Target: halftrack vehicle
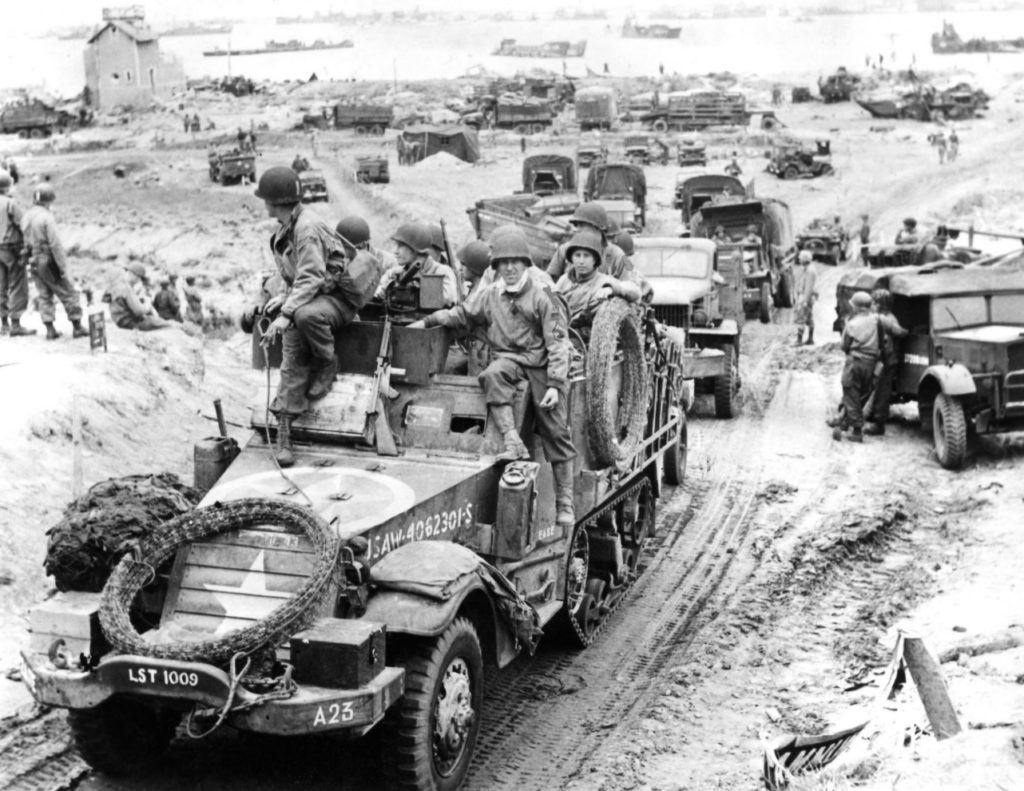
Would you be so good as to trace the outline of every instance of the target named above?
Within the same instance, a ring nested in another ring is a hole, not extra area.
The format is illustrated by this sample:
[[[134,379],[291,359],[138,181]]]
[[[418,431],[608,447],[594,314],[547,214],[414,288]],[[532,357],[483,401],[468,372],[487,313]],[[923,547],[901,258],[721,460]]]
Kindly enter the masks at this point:
[[[954,263],[936,270],[935,265],[916,269],[864,270],[857,284],[865,290],[886,286],[892,295],[892,313],[909,334],[898,342],[899,360],[893,381],[893,402],[916,402],[922,429],[932,435],[939,464],[948,469],[959,469],[964,464],[972,437],[984,434],[1024,430],[1024,274],[1016,271],[964,266]]]
[[[194,731],[225,723],[239,730],[278,735],[341,733],[355,738],[379,728],[383,767],[400,788],[454,791],[465,777],[484,723],[484,665],[503,668],[550,632],[560,631],[580,649],[590,644],[603,620],[622,602],[640,571],[640,553],[656,529],[655,506],[664,480],[677,485],[685,474],[686,419],[680,408],[681,349],[620,300],[611,300],[596,312],[589,348],[577,344],[567,397],[575,448],[575,525],[557,528],[551,467],[544,459],[528,393],[522,387],[514,404],[518,430],[532,452],[529,460],[507,461],[498,457],[504,446],[476,377],[445,373],[451,336],[445,328],[413,329],[368,305],[336,341],[342,370],[331,393],[291,425],[297,463],[285,472],[276,465],[270,440],[276,426],[264,389],[253,398],[252,435],[236,455],[208,453],[223,437],[198,444],[196,477],[210,487],[198,508],[161,526],[120,562],[101,593],[61,594],[33,612],[32,646],[23,655],[23,680],[39,702],[68,709],[73,738],[86,761],[99,770],[120,774],[141,768],[166,750],[183,716]],[[426,275],[418,289],[398,288],[390,305],[410,308],[395,315],[407,323],[439,303],[441,288]],[[262,334],[262,318],[254,327],[254,345]]]
[[[322,172],[318,170],[304,170],[299,173],[299,177],[301,192],[301,199],[303,203],[320,202],[327,202],[329,198],[326,180]]]
[[[845,229],[825,219],[817,218],[796,236],[796,246],[798,250],[806,250],[812,253],[814,260],[835,266],[848,259],[849,249],[849,236]]]
[[[210,151],[208,155],[209,175],[211,181],[217,182],[224,186],[245,181],[256,183],[255,153],[251,151],[242,151],[238,149],[231,149],[223,152]]]
[[[545,269],[560,245],[572,236],[572,227],[568,221],[581,201],[575,193],[563,193],[540,197],[535,194],[520,194],[479,200],[467,213],[478,239],[486,239],[499,226],[513,224],[523,231],[528,243],[532,260],[535,266]]]
[[[669,333],[685,351],[683,357],[683,379],[694,384],[693,391],[687,390],[687,405],[691,404],[693,395],[698,392],[713,392],[716,416],[720,418],[733,418],[739,411],[739,367],[740,339],[744,318],[741,300],[742,278],[741,264],[731,256],[721,256],[714,242],[704,239],[638,237],[634,242],[634,252],[631,258],[637,270],[651,286],[653,293],[652,305],[655,318],[671,329]]]

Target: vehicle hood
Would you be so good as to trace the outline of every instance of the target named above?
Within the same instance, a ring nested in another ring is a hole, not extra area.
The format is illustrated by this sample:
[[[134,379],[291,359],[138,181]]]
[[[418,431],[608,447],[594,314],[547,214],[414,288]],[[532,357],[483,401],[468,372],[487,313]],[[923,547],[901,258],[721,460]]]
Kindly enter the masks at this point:
[[[703,280],[679,277],[647,277],[646,280],[650,285],[653,291],[653,305],[675,305],[690,304],[708,295],[712,289],[711,283]]]
[[[968,341],[999,344],[1010,343],[1017,341],[1024,342],[1024,326],[1014,325],[985,325],[958,330],[941,332],[936,340],[942,339]]]

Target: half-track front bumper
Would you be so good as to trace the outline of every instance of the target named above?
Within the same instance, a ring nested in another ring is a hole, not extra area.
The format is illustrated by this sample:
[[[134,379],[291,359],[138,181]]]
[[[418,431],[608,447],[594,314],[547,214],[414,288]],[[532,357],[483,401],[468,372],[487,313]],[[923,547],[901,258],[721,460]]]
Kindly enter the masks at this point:
[[[125,655],[105,656],[93,670],[58,668],[47,655],[23,652],[21,670],[24,683],[40,703],[71,709],[92,709],[113,696],[121,695],[164,700],[170,707],[185,708],[194,703],[213,708],[222,708],[230,702],[232,709],[225,722],[239,729],[279,735],[295,735],[333,730],[354,731],[356,735],[366,732],[382,718],[387,708],[400,698],[404,690],[404,670],[388,666],[362,686],[351,689],[298,685],[291,697],[270,700],[237,684],[232,697],[232,681],[227,673],[209,664]]]

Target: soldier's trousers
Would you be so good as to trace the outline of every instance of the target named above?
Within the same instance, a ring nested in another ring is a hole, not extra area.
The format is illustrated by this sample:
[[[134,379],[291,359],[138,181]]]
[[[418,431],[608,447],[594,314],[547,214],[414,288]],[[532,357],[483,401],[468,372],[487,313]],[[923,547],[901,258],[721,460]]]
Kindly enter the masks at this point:
[[[70,321],[80,320],[82,315],[79,295],[77,290],[65,274],[58,269],[52,261],[46,264],[33,265],[33,276],[39,300],[39,312],[44,323],[54,322],[55,314],[54,296],[58,298],[63,305]]]
[[[874,368],[875,362],[848,357],[842,374],[841,381],[843,392],[843,411],[841,422],[841,429],[853,428],[860,431],[864,423],[863,406],[873,386]]]
[[[309,404],[306,394],[311,367],[324,367],[335,354],[335,333],[354,319],[355,311],[346,303],[332,295],[321,295],[295,311],[292,325],[283,333],[282,358],[278,390],[270,409],[275,413],[296,417],[305,412]]]
[[[20,320],[28,305],[28,279],[25,265],[20,259],[18,254],[7,247],[0,246],[0,318]]]
[[[871,415],[870,419],[880,425],[885,423],[889,417],[889,410],[895,371],[895,366],[886,364],[875,382],[872,403]]]
[[[566,393],[560,393],[557,405],[551,410],[542,409],[539,405],[548,388],[547,370],[543,368],[527,367],[507,358],[495,357],[478,378],[484,389],[486,401],[490,405],[511,405],[514,401],[518,385],[522,381],[527,381],[533,406],[534,417],[547,459],[551,462],[568,461],[575,458],[576,452],[568,425],[568,414]]]

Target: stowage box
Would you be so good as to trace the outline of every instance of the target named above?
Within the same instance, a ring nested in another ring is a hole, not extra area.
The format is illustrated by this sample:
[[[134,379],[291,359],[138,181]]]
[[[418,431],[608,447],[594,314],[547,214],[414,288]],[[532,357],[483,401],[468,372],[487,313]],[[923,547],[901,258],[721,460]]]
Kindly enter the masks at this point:
[[[317,621],[310,627],[294,635],[290,642],[290,655],[296,682],[320,686],[353,689],[364,685],[385,669],[385,624],[359,620],[325,618]]]

